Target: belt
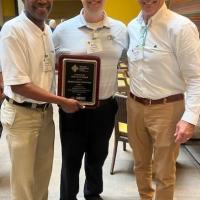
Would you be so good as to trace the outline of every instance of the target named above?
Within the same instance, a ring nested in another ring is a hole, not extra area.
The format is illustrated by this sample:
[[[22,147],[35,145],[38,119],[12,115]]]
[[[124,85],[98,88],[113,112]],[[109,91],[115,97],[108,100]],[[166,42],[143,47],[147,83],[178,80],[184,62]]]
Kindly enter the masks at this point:
[[[106,99],[100,100],[99,99],[97,107],[99,107],[109,103],[114,99],[113,96],[110,97]]]
[[[177,94],[173,95],[163,98],[154,100],[146,98],[138,97],[133,94],[130,91],[130,97],[134,99],[136,101],[144,105],[148,105],[161,104],[172,102],[182,100],[184,99],[184,95],[182,94]]]
[[[20,103],[15,101],[15,100],[12,99],[7,96],[5,96],[5,98],[9,103],[20,106],[33,109],[39,109],[44,110],[48,109],[48,108],[50,104],[51,103],[37,104],[38,103],[24,102]]]

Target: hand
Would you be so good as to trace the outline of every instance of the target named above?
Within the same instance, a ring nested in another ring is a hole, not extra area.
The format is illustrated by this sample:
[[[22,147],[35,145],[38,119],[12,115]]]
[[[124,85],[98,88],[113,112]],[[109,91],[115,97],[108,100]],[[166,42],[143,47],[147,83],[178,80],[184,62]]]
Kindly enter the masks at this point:
[[[176,139],[175,138],[175,142],[180,144],[183,143],[187,142],[191,137],[192,137],[195,126],[195,125],[189,123],[185,121],[182,120],[178,122],[176,126],[176,131],[174,135]]]
[[[76,100],[72,99],[64,98],[63,104],[61,106],[63,110],[64,111],[68,113],[72,113],[76,112],[80,109],[84,109],[86,107],[84,106],[79,102]]]

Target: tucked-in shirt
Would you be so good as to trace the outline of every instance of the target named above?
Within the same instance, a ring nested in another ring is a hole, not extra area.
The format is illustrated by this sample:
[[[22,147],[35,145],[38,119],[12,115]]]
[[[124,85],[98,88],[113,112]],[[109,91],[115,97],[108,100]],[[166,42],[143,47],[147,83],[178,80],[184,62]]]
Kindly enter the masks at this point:
[[[19,85],[28,83],[32,83],[50,92],[55,92],[55,75],[54,71],[55,65],[55,53],[53,44],[52,39],[52,34],[50,29],[46,24],[44,31],[43,31],[30,20],[26,16],[23,11],[19,16],[5,23],[1,31],[0,50],[0,57],[2,68],[3,75],[4,79],[4,94],[18,102],[22,102],[26,101],[36,103],[43,103],[25,97],[20,95],[13,92],[11,88],[12,85]],[[44,71],[44,60],[48,55],[48,61],[50,64],[49,70]]]
[[[181,119],[196,125],[200,112],[200,44],[198,31],[195,25],[187,18],[171,11],[164,4],[154,16],[150,18],[146,26],[143,20],[142,13],[138,14],[140,15],[128,24],[128,31],[130,39],[130,43],[128,51],[130,82],[130,91],[139,97],[154,99],[158,99],[175,94],[186,92],[186,104],[185,111]]]
[[[102,47],[102,52],[90,53],[88,54],[100,57],[101,61],[100,75],[99,98],[101,99],[105,99],[111,96],[116,92],[117,88],[117,65],[123,49],[127,47],[127,37],[126,26],[121,22],[113,19],[105,15],[103,22],[98,24],[92,25],[87,23],[84,18],[81,11],[80,15],[66,21],[57,26],[53,34],[53,39],[56,50],[56,52],[63,52],[74,55],[87,55],[87,50],[88,42],[92,40],[94,37],[100,40]]]

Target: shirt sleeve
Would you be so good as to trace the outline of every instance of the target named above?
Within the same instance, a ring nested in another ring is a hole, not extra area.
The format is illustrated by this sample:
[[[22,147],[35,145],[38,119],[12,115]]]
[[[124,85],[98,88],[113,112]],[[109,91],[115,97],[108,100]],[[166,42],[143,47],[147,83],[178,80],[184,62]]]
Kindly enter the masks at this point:
[[[118,33],[114,33],[116,34],[116,38],[113,39],[123,47],[123,49],[128,49],[128,34],[127,29],[125,25],[126,24],[120,23],[121,27],[122,28],[120,28]]]
[[[65,35],[64,32],[65,27],[63,26],[57,26],[53,33],[53,41],[55,49],[56,55],[56,60],[59,61],[57,60],[60,55],[64,53],[66,54],[70,54],[70,50],[66,48],[65,47],[66,43],[64,35]],[[67,27],[66,28],[67,30]]]
[[[60,47],[59,46],[60,42],[59,31],[59,25],[54,31],[52,35],[53,35],[53,41],[55,49],[55,51],[58,51]]]
[[[16,27],[12,27],[8,26],[4,28],[1,34],[0,50],[1,58],[0,56],[2,71],[3,71],[4,81],[4,85],[17,85],[24,84],[30,82],[29,71],[28,50],[27,52],[26,42],[24,41],[23,34],[19,34]]]
[[[175,45],[177,61],[180,67],[181,72],[186,84],[185,107],[185,111],[181,119],[195,125],[197,124],[200,113],[200,45],[199,34],[197,29],[195,25],[191,22],[186,24],[185,24],[180,31],[176,36],[176,47]]]

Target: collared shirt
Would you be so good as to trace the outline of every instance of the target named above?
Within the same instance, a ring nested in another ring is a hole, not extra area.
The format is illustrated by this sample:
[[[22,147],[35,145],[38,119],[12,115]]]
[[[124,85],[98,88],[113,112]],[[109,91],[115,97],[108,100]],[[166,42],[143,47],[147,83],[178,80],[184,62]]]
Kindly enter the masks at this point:
[[[195,25],[187,18],[171,11],[167,9],[165,3],[154,16],[150,18],[146,26],[142,17],[142,13],[138,14],[140,15],[128,24],[128,31],[130,39],[130,43],[128,51],[130,82],[130,88],[131,92],[140,97],[154,99],[158,99],[175,94],[187,92],[185,113],[181,119],[196,125],[200,112],[200,44],[198,31]]]
[[[5,23],[1,31],[0,50],[0,57],[2,68],[3,75],[4,79],[4,93],[9,97],[20,103],[26,101],[36,103],[43,103],[25,97],[20,95],[13,92],[11,88],[12,85],[19,85],[27,83],[32,83],[50,92],[55,92],[55,75],[54,71],[55,65],[55,56],[53,43],[51,37],[51,32],[50,28],[46,24],[44,31],[43,31],[31,21],[27,18],[23,11],[19,16]],[[48,69],[44,69],[45,63],[47,67],[47,63],[49,64]]]
[[[53,34],[53,39],[55,47],[57,52],[63,52],[74,55],[83,55],[88,54],[87,49],[88,44],[94,37],[99,39],[102,47],[102,51],[94,53],[89,54],[100,57],[101,61],[100,75],[99,98],[101,99],[105,99],[113,95],[117,89],[117,65],[123,49],[127,47],[128,43],[127,39],[126,26],[121,22],[113,19],[105,15],[103,22],[99,24],[98,29],[91,27],[91,24],[87,24],[83,16],[81,11],[80,15],[66,21],[57,26],[57,27]]]

